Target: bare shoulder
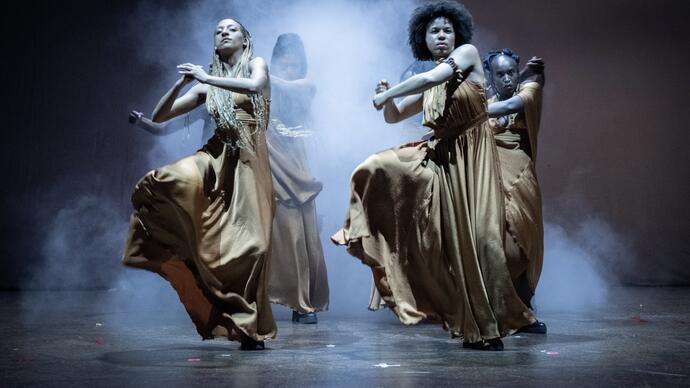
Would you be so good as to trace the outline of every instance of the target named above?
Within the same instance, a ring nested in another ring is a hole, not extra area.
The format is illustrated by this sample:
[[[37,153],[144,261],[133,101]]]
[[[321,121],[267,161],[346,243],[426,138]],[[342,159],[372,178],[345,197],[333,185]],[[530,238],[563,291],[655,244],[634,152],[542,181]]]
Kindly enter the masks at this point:
[[[479,57],[479,53],[477,49],[474,45],[470,44],[464,44],[456,48],[455,48],[451,54],[452,57],[457,60],[462,59],[473,59]]]
[[[261,57],[255,57],[250,61],[249,66],[252,71],[257,70],[262,70],[266,71],[268,70],[268,66],[265,60]]]
[[[464,44],[456,48],[459,52],[465,53],[478,54],[478,49],[472,44],[466,43],[468,44]]]

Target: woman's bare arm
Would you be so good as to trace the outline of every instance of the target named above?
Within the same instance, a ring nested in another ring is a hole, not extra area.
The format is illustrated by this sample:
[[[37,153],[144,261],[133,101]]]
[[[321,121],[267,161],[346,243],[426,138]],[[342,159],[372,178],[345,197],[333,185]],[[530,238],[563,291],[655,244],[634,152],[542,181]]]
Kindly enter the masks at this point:
[[[193,81],[191,77],[183,76],[173,86],[160,100],[154,109],[151,117],[153,122],[160,123],[169,120],[192,110],[204,103],[207,86],[202,84],[198,84],[194,86],[182,96],[177,97],[184,86]]]
[[[493,118],[500,117],[510,114],[522,112],[524,107],[523,99],[518,96],[514,96],[506,100],[499,101],[489,104],[488,109],[488,115]]]
[[[157,123],[144,116],[143,113],[135,110],[132,110],[129,115],[129,122],[137,126],[154,135],[159,136],[164,136],[178,131],[184,128],[185,126],[178,122],[180,125],[172,125],[173,123],[169,121],[164,123]]]
[[[283,79],[276,76],[272,75],[270,76],[271,82],[271,86],[279,90],[292,94],[292,93],[313,98],[316,92],[316,88],[315,85],[306,79],[288,80]]]
[[[374,101],[375,108],[379,109],[388,101],[394,98],[420,93],[460,75],[446,62],[442,62],[433,69],[429,71],[412,76],[405,81],[375,96]],[[477,67],[477,64],[481,64],[478,52],[476,48],[468,43],[455,49],[450,55],[457,66],[458,72],[470,76],[477,72],[477,68],[481,70],[481,66]]]
[[[407,96],[397,103],[392,99],[387,101],[383,106],[384,120],[388,123],[397,123],[422,111],[422,100],[423,102],[422,94],[414,94],[416,95]],[[377,84],[376,93],[382,93],[389,89],[389,84],[387,80],[382,80]]]
[[[234,92],[244,94],[261,94],[266,95],[270,90],[269,74],[267,65],[263,59],[257,57],[252,60],[249,65],[251,74],[249,78],[232,78],[212,76],[206,73],[203,67],[189,63],[178,65],[179,72],[185,76],[194,78],[202,84],[209,85],[225,89]]]

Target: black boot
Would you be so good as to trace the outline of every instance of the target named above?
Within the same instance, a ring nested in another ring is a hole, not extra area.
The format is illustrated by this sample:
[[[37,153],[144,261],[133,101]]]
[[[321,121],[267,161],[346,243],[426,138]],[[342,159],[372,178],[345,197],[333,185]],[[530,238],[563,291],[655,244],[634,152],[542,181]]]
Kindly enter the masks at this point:
[[[542,322],[537,320],[532,324],[525,326],[521,327],[523,328],[518,329],[517,333],[523,333],[542,334],[546,334],[547,332],[547,326]]]
[[[475,342],[470,343],[468,342],[463,342],[463,348],[478,350],[495,351],[503,351],[504,347],[503,343],[500,338],[493,339]]]
[[[265,346],[264,341],[257,341],[246,335],[242,337],[240,349],[246,351],[264,350]]]

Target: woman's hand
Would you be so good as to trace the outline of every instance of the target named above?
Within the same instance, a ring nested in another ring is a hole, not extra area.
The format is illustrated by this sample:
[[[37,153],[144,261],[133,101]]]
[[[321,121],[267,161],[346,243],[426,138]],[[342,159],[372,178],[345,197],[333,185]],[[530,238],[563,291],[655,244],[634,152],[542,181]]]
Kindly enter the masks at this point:
[[[543,76],[545,67],[544,59],[534,56],[525,64],[525,66],[520,73],[520,79],[524,81],[525,80],[531,77],[538,76]]]
[[[138,111],[133,110],[133,111],[130,112],[128,121],[132,124],[138,124],[141,120],[143,116],[143,113]]]
[[[375,89],[376,94],[373,100],[374,107],[378,110],[382,109],[384,104],[388,101],[388,97],[386,96],[385,92],[390,89],[390,85],[388,81],[384,79],[380,81],[377,85]]]
[[[375,93],[377,94],[382,93],[390,89],[390,85],[388,81],[384,79],[380,81],[379,82],[375,89]]]
[[[181,64],[177,66],[179,73],[186,77],[190,79],[195,79],[201,83],[205,83],[209,80],[209,76],[203,68],[202,66],[189,63],[184,63],[186,64]]]
[[[182,87],[188,84],[193,82],[195,79],[194,77],[187,75],[183,75],[177,82],[179,86],[183,86]]]
[[[376,110],[381,110],[388,101],[389,100],[385,92],[383,93],[376,94],[373,100],[373,104]]]

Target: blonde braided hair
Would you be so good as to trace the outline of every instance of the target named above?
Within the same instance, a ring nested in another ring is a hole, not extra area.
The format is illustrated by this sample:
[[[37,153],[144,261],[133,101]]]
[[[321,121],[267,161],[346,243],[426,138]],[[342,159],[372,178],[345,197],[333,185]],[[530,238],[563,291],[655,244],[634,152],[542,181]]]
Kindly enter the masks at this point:
[[[227,143],[231,143],[254,154],[254,147],[253,136],[257,130],[265,131],[267,123],[269,105],[264,97],[258,93],[250,95],[257,128],[252,132],[236,117],[233,95],[234,93],[228,90],[213,86],[209,86],[206,98],[207,110],[216,122],[217,127],[216,132],[220,134],[221,140]],[[242,24],[237,21],[246,43],[241,57],[230,73],[223,64],[218,52],[214,51],[212,63],[210,70],[210,75],[219,77],[242,78],[250,78],[249,64],[253,57],[253,46],[250,34]]]

